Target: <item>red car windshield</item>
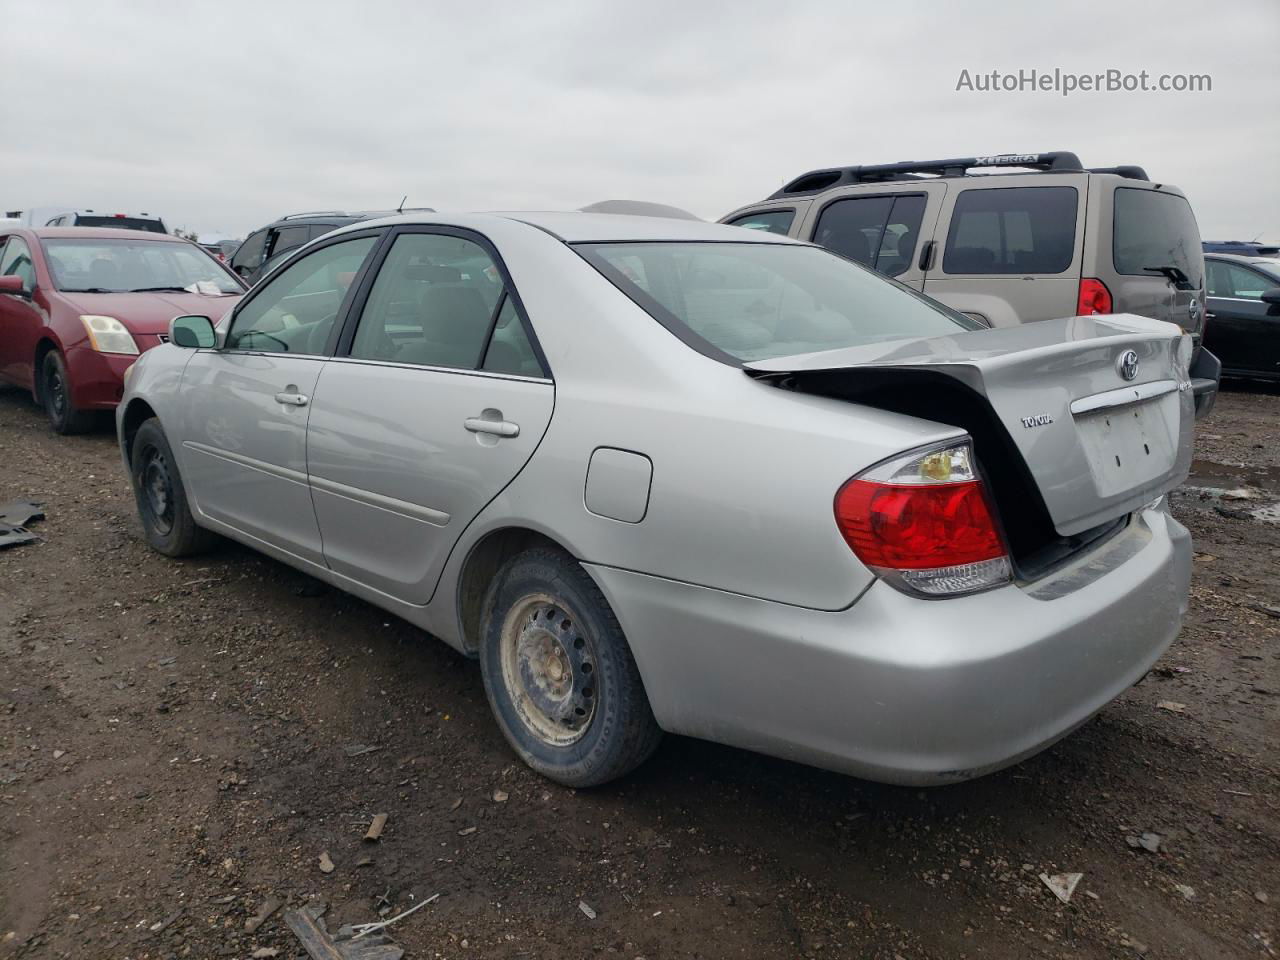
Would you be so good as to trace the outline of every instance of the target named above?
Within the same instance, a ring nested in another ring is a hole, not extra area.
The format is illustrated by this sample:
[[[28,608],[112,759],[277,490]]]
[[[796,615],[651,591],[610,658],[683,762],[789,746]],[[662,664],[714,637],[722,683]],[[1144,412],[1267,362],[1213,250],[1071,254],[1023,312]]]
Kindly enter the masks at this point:
[[[205,252],[181,241],[165,242],[119,239],[60,239],[45,239],[42,243],[56,288],[65,292],[96,292],[185,291],[210,294],[241,294],[244,288],[235,277]]]

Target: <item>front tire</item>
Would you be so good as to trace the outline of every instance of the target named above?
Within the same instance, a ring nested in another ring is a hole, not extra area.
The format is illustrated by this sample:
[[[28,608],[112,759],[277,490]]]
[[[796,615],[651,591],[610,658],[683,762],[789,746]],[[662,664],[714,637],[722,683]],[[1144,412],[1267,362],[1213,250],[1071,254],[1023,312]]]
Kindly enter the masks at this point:
[[[587,787],[604,783],[630,772],[652,754],[663,735],[655,720],[632,654],[617,620],[597,585],[575,560],[556,550],[537,548],[514,557],[503,566],[490,584],[484,603],[480,657],[486,695],[503,734],[525,763],[546,777],[569,787]]]
[[[182,557],[204,552],[214,543],[217,535],[196,525],[188,504],[177,463],[158,419],[152,418],[143,423],[134,437],[131,454],[131,477],[139,514],[147,541],[152,548],[167,556]]]
[[[99,422],[93,411],[78,410],[73,405],[70,384],[65,363],[60,353],[55,349],[46,354],[41,364],[40,394],[46,414],[54,431],[61,435],[81,434],[91,429]]]

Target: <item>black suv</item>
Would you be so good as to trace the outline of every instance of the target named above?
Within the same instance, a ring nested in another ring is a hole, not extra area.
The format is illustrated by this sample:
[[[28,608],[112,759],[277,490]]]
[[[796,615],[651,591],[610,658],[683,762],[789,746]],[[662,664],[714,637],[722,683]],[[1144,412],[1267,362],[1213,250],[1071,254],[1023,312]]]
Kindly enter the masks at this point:
[[[345,212],[341,211],[317,211],[286,215],[249,235],[238,248],[229,262],[230,268],[250,284],[254,284],[290,254],[313,239],[344,226],[360,221],[412,212],[435,212],[430,208],[406,208],[399,210]]]

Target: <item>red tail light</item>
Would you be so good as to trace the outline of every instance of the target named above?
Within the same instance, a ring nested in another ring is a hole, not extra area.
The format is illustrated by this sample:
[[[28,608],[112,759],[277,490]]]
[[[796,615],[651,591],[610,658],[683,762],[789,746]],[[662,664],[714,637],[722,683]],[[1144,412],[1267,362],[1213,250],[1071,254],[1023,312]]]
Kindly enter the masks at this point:
[[[1101,280],[1094,278],[1082,278],[1079,285],[1078,300],[1076,314],[1083,316],[1098,314],[1108,314],[1112,312],[1113,306],[1112,297],[1107,287]]]
[[[835,497],[835,519],[843,537],[861,561],[901,589],[934,596],[970,592],[1009,581],[1010,571],[1006,548],[1000,535],[982,483],[973,469],[971,447],[967,442],[903,457],[846,481]]]

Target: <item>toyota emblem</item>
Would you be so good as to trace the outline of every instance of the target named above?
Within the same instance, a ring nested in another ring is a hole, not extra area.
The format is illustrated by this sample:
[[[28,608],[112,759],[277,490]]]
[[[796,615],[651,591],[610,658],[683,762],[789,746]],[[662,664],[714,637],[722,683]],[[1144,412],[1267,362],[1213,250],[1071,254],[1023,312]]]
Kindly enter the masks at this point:
[[[1117,371],[1124,380],[1131,381],[1135,379],[1138,373],[1139,365],[1139,357],[1135,350],[1130,349],[1123,352],[1117,359]]]

